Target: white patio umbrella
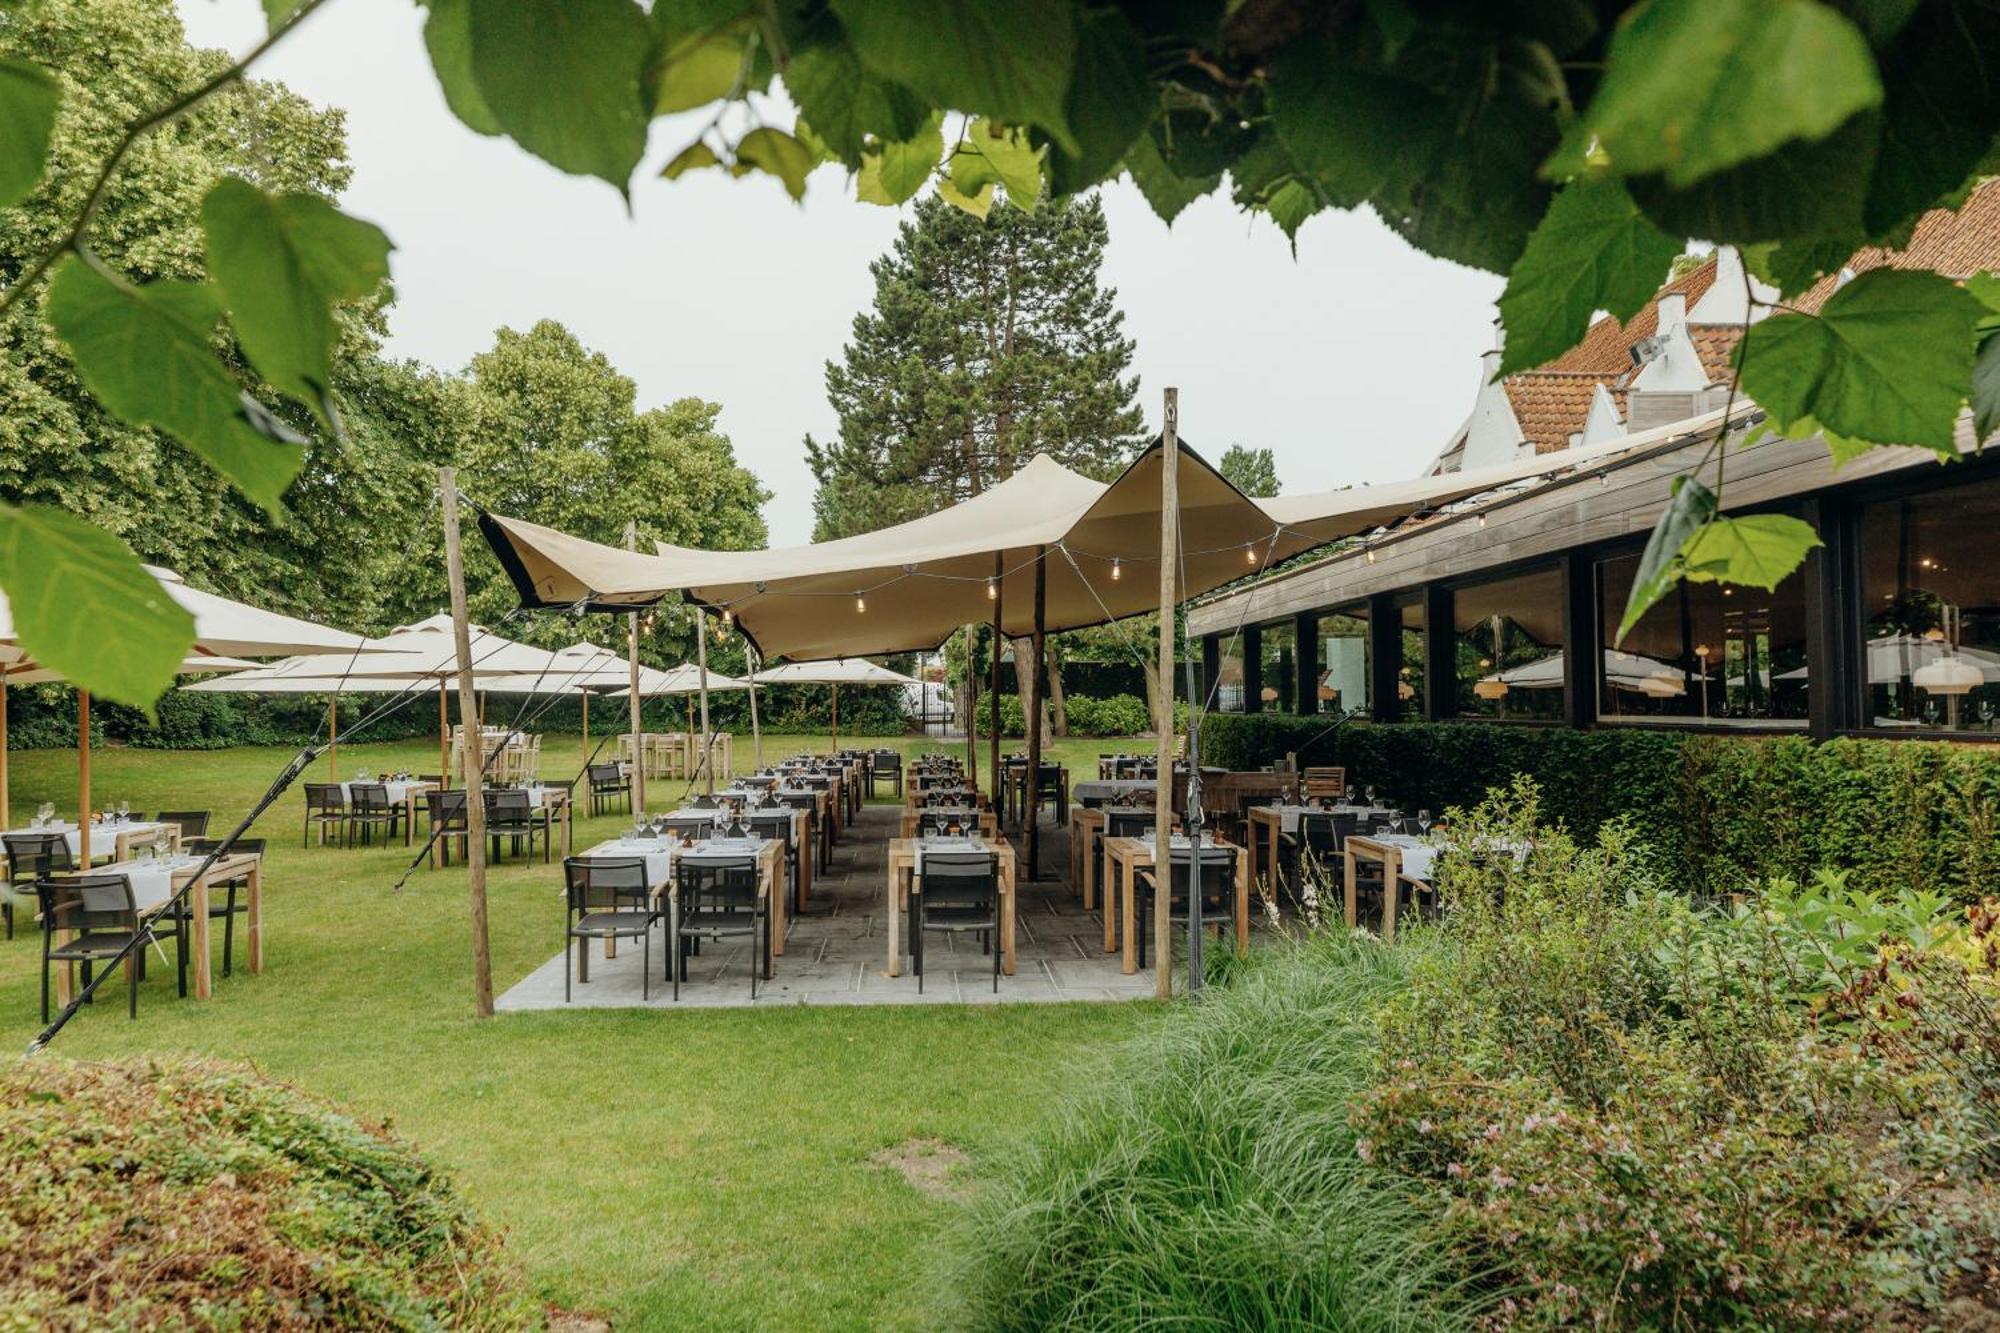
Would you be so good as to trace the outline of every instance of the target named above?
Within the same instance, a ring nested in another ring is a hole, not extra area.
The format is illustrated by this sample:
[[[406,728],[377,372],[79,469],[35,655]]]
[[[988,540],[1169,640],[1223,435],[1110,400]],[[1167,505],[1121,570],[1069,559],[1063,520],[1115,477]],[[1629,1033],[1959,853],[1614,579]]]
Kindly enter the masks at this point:
[[[838,692],[841,684],[860,685],[904,685],[921,683],[914,678],[882,667],[864,658],[839,657],[814,661],[786,663],[757,672],[753,678],[761,684],[826,684],[832,687],[831,721],[831,742],[834,749],[838,750]]]
[[[191,655],[182,662],[182,671],[236,670],[243,664],[217,665],[225,659],[293,654],[349,654],[365,642],[362,637],[188,587],[179,573],[151,565],[146,568],[169,596],[193,616],[195,633]],[[0,641],[13,650],[0,675],[0,828],[9,822],[4,693],[7,682],[29,681],[41,667],[20,650],[8,603],[0,593]],[[90,768],[89,759],[89,692],[79,689],[79,852],[87,865],[89,857]],[[58,679],[53,673],[39,678]]]
[[[1601,669],[1604,679],[1613,686],[1661,696],[1685,692],[1684,673],[1666,663],[1640,655],[1607,648],[1602,652]],[[1511,688],[1559,688],[1564,684],[1565,655],[1559,652],[1532,662],[1482,677],[1481,683],[1502,683]]]

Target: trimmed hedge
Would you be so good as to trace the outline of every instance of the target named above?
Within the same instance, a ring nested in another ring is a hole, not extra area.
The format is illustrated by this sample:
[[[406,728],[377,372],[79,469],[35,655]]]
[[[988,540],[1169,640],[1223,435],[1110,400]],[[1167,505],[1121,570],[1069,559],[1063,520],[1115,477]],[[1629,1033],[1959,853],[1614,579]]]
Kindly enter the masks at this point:
[[[1976,897],[2000,888],[2000,747],[1914,741],[1838,740],[1817,744],[1803,737],[1741,737],[1618,729],[1592,731],[1469,723],[1350,724],[1329,734],[1325,720],[1267,714],[1210,716],[1203,724],[1203,760],[1233,769],[1255,769],[1298,750],[1301,764],[1344,764],[1351,782],[1367,783],[1404,808],[1470,806],[1519,773],[1541,784],[1547,812],[1587,838],[1612,816],[1626,815],[1667,863],[1677,883],[1706,894],[1736,891],[1749,879],[1780,873],[1800,878],[1820,866],[1852,867],[1869,887],[1887,891],[1908,887]]]

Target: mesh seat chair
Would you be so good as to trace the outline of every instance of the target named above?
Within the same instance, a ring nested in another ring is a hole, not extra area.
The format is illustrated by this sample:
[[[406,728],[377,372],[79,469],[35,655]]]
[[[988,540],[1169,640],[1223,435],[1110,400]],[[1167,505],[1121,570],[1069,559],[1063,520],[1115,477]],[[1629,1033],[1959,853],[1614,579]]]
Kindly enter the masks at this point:
[[[793,912],[803,912],[804,906],[800,861],[801,852],[800,839],[796,836],[794,816],[790,809],[775,809],[767,807],[747,813],[743,818],[752,835],[762,839],[772,839],[782,842],[788,871],[788,882],[792,888]]]
[[[1336,817],[1329,813],[1301,812],[1293,849],[1296,884],[1303,885],[1308,874],[1318,873],[1322,882],[1338,885],[1342,882],[1341,838]]]
[[[607,940],[638,937],[642,940],[642,1000],[649,999],[651,926],[659,915],[648,885],[645,858],[570,858],[564,861],[567,906],[565,948],[565,1002],[570,1002],[575,964],[573,953],[576,941]]]
[[[393,801],[385,784],[356,782],[349,785],[348,836],[350,846],[357,831],[364,846],[370,844],[375,829],[382,829],[390,840],[401,829],[404,807]]]
[[[1230,847],[1172,848],[1169,853],[1170,879],[1166,907],[1171,922],[1187,922],[1189,910],[1189,882],[1196,868],[1195,854],[1199,851],[1199,887],[1205,920],[1214,920],[1219,936],[1229,919],[1229,901],[1234,892],[1236,848]],[[1138,930],[1138,966],[1145,967],[1148,937],[1158,928],[1153,914],[1160,907],[1156,873],[1150,866],[1138,869],[1135,886],[1134,922],[1148,923]]]
[[[1102,838],[1129,838],[1152,839],[1156,832],[1156,810],[1132,808],[1128,806],[1108,807],[1104,808],[1105,821]],[[1101,839],[1094,841],[1091,849],[1095,862],[1094,868],[1095,882],[1107,890],[1118,887],[1106,885],[1103,843]],[[1180,826],[1176,817],[1169,822],[1174,829]]]
[[[513,851],[520,852],[525,841],[527,854],[531,859],[536,839],[542,837],[545,864],[549,862],[551,853],[544,823],[539,812],[532,807],[528,792],[521,789],[502,789],[485,792],[485,815],[492,859],[497,862],[500,858],[500,845],[503,838],[509,840]]]
[[[129,1015],[136,1020],[137,986],[145,971],[145,948],[157,942],[160,921],[173,921],[177,951],[186,948],[179,922],[170,915],[143,917],[137,906],[129,878],[122,874],[96,874],[38,881],[36,888],[42,920],[42,1018],[46,1024],[50,1015],[50,973],[52,964],[81,965],[83,987],[91,985],[93,964],[114,959],[136,942],[128,975]],[[182,955],[180,994],[185,995],[185,959]],[[71,932],[71,938],[58,943],[56,935]]]
[[[933,932],[954,934],[974,932],[980,935],[983,951],[992,957],[992,988],[997,995],[1001,958],[997,936],[1000,924],[998,858],[994,853],[933,851],[924,853],[916,877],[915,911],[911,913],[909,950],[921,994],[924,988],[926,935]]]
[[[344,845],[347,827],[348,803],[344,788],[338,783],[309,783],[304,784],[306,807],[301,847],[310,847],[313,828],[318,826],[320,846],[325,847],[328,827],[332,827]]]
[[[817,817],[818,805],[817,798],[808,792],[793,791],[778,793],[778,800],[791,809],[808,811],[812,821],[811,830],[813,834],[815,868],[824,867],[830,856],[830,845],[824,823]]]
[[[665,831],[678,839],[683,836],[699,839],[705,836],[716,824],[716,818],[709,816],[671,815],[662,820]]]
[[[751,938],[751,999],[755,999],[759,974],[768,964],[770,948],[768,905],[760,891],[756,857],[749,856],[697,861],[678,859],[675,865],[677,904],[673,925],[676,939],[669,952],[676,1001],[689,959],[701,940],[745,936]]]
[[[869,759],[868,776],[868,793],[871,798],[876,794],[876,787],[879,782],[891,783],[893,796],[900,797],[904,794],[904,771],[900,752],[890,749],[876,750]]]
[[[223,976],[232,975],[234,918],[248,911],[247,896],[239,901],[238,891],[247,887],[251,872],[244,868],[210,880],[211,897],[207,915],[212,920],[219,918],[224,921]],[[230,846],[229,855],[264,855],[267,840],[261,838],[238,838]],[[223,845],[223,839],[196,837],[185,845],[183,850],[198,857],[205,857]],[[176,914],[186,917],[189,906],[188,899],[177,899]],[[225,890],[223,902],[217,904],[212,891],[218,888]],[[185,926],[192,923],[185,920],[181,924]]]
[[[4,913],[7,939],[13,938],[15,921],[14,912],[16,895],[33,896],[35,882],[74,871],[75,864],[66,836],[61,833],[32,832],[4,835],[3,842],[8,864],[7,895],[0,903],[0,913]]]
[[[467,808],[467,791],[462,789],[435,790],[425,793],[429,832],[427,854],[434,870],[438,864],[441,853],[443,864],[448,866],[451,844],[456,840],[463,854],[470,835]]]
[[[609,812],[613,802],[622,798],[625,812],[632,813],[632,786],[630,778],[617,763],[594,763],[587,765],[587,783],[592,816]]]
[[[183,839],[206,835],[211,816],[209,811],[173,811],[163,810],[156,817],[157,822],[177,827]]]
[[[711,793],[702,793],[696,795],[690,803],[690,808],[701,809],[714,809],[719,808],[720,803],[718,798]]]

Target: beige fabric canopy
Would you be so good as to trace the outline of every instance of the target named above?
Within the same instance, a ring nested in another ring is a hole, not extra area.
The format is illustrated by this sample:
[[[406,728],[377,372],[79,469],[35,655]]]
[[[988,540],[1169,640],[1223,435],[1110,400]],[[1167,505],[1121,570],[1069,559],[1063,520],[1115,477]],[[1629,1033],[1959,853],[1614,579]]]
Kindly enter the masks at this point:
[[[791,662],[759,671],[754,677],[759,684],[900,685],[920,684],[916,678],[899,673],[862,658],[837,658],[817,661]]]
[[[641,665],[639,691],[642,698],[664,695],[698,693],[703,685],[701,668],[695,664],[684,663],[665,671]],[[744,690],[751,686],[748,678],[736,678],[709,670],[706,675],[706,688],[710,691]],[[611,692],[611,697],[630,697],[629,676],[617,682],[623,687]]]
[[[595,543],[517,518],[483,513],[480,526],[527,606],[629,610],[674,594],[728,612],[766,657],[810,658],[933,649],[961,625],[992,620],[994,591],[1002,594],[1005,631],[1025,636],[1033,627],[1036,558],[1047,551],[1045,627],[1054,633],[1157,609],[1162,448],[1156,441],[1111,484],[1092,481],[1041,455],[989,491],[948,509],[867,534],[800,547],[717,553],[661,544],[651,556]],[[1625,450],[1623,442],[1468,472],[1261,501],[1246,497],[1184,444],[1178,482],[1184,572],[1180,596],[1193,597],[1312,547],[1365,532],[1515,481],[1590,464]]]

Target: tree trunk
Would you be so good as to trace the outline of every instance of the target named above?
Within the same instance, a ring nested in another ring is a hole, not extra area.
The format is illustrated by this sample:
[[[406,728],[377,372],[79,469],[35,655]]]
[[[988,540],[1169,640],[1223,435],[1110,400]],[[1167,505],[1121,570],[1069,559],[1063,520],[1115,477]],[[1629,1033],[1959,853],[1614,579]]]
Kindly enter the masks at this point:
[[[1061,656],[1059,652],[1050,651],[1046,667],[1048,690],[1050,728],[1054,736],[1065,738],[1069,735],[1066,718],[1066,699],[1063,682]]]

